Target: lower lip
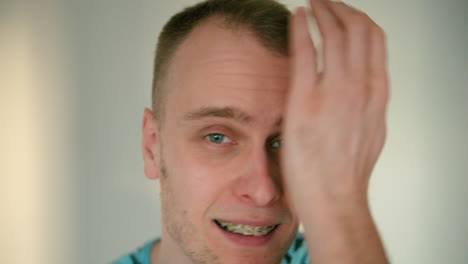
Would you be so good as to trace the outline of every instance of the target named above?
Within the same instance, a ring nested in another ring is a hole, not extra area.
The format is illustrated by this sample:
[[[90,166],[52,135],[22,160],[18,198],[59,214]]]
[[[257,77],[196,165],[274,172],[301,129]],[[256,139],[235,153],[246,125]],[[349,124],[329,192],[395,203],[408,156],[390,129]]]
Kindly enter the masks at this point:
[[[229,240],[235,244],[239,246],[246,247],[261,247],[267,244],[272,238],[274,234],[279,227],[278,225],[274,230],[273,230],[267,234],[262,236],[246,236],[239,234],[237,234],[226,231],[219,226],[215,223],[213,222],[214,226]]]

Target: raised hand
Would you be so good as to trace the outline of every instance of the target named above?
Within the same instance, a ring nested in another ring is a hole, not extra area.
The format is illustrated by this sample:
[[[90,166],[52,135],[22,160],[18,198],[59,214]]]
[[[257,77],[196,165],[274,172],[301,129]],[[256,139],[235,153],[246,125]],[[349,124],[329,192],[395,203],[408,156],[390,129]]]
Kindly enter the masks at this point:
[[[386,135],[386,110],[389,93],[389,86],[386,65],[385,33],[365,14],[343,3],[324,0],[310,0],[314,15],[322,37],[323,55],[323,71],[317,72],[317,54],[307,28],[305,8],[299,8],[293,16],[290,28],[291,82],[283,129],[284,145],[282,151],[283,180],[287,196],[305,228],[309,252],[313,263],[386,263],[385,253],[368,207],[367,194],[370,175],[383,147]]]
[[[365,199],[370,175],[383,146],[386,133],[386,109],[389,91],[388,79],[386,67],[385,33],[365,14],[343,3],[319,0],[310,0],[323,40],[323,72],[317,73],[316,52],[307,28],[305,8],[300,8],[292,18],[290,30],[291,77],[290,88],[283,134],[285,141],[283,151],[284,181],[294,200],[300,200],[304,193],[318,193],[333,199]]]

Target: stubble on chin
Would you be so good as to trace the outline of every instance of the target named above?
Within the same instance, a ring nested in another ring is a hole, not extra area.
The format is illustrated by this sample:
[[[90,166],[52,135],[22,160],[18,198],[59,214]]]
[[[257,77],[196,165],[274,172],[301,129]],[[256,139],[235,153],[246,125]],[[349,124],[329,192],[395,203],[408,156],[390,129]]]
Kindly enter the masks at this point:
[[[194,264],[221,264],[220,259],[213,250],[208,247],[207,242],[200,231],[202,229],[196,227],[188,216],[187,211],[184,207],[183,202],[177,199],[177,190],[173,188],[174,184],[171,184],[171,177],[175,177],[168,170],[164,155],[161,155],[160,164],[160,178],[163,227],[166,231],[172,241],[176,244],[178,248],[171,252],[178,252],[185,255]],[[296,235],[294,231],[287,240],[273,255],[279,254],[276,256],[269,256],[271,263],[277,264],[281,263],[283,257],[280,252],[286,252]],[[244,263],[250,263],[247,257]],[[297,225],[295,229],[297,232]]]

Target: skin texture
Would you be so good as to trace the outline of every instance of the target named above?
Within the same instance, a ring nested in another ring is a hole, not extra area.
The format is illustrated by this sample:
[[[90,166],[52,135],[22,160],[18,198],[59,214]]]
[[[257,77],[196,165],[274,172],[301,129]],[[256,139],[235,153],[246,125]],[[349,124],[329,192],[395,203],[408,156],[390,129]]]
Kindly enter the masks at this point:
[[[298,224],[297,217],[291,212],[282,192],[278,148],[273,147],[281,128],[279,122],[282,116],[289,81],[288,76],[289,63],[288,58],[275,55],[259,43],[247,32],[235,32],[220,28],[215,21],[210,21],[194,29],[177,51],[170,66],[166,84],[170,89],[167,99],[167,115],[160,132],[149,109],[145,110],[143,125],[143,146],[145,161],[145,172],[148,178],[160,178],[163,221],[162,241],[153,263],[252,263],[279,263],[295,236]],[[259,248],[240,247],[222,237],[212,219],[228,219],[248,221],[267,221],[281,224],[268,244]],[[228,117],[214,116],[187,119],[186,115],[205,107],[229,107],[241,110],[246,115],[240,120]],[[219,133],[227,136],[221,144],[212,143],[205,137],[211,133]],[[162,167],[166,174],[160,173]]]
[[[370,213],[367,198],[368,185],[372,170],[384,145],[386,130],[386,108],[388,100],[389,88],[386,64],[385,36],[383,31],[365,14],[341,2],[311,0],[311,6],[323,39],[323,72],[317,72],[316,52],[307,31],[305,9],[299,8],[293,18],[291,25],[291,80],[283,130],[285,141],[282,158],[285,190],[292,203],[297,209],[299,218],[303,221],[308,242],[308,251],[314,254],[314,263],[387,263],[383,247]]]
[[[163,225],[162,242],[153,252],[153,263],[278,263],[296,233],[298,218],[304,224],[309,253],[317,264],[346,263],[387,263],[383,247],[368,207],[367,192],[370,175],[385,142],[385,118],[389,89],[386,65],[384,33],[367,15],[340,2],[311,0],[313,11],[323,38],[323,72],[317,72],[316,52],[308,34],[304,9],[299,9],[291,19],[291,58],[275,56],[246,32],[232,32],[217,27],[215,23],[206,23],[196,28],[177,51],[170,66],[166,85],[170,88],[167,101],[167,115],[163,126],[154,121],[150,110],[145,109],[143,124],[143,153],[147,178],[161,179]],[[260,248],[241,248],[218,236],[212,225],[212,218],[274,221],[282,224],[268,245]],[[222,117],[211,117],[188,121],[186,116],[190,111],[213,106],[238,108],[251,117],[239,121]],[[214,144],[205,137],[211,133],[219,133],[228,136],[226,143]],[[285,142],[279,149],[271,147],[281,131]]]

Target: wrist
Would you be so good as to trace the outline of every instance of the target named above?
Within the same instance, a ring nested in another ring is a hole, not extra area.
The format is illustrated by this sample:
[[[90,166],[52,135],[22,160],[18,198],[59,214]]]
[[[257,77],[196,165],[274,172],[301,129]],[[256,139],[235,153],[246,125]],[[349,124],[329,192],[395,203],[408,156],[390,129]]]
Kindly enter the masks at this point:
[[[310,201],[306,207],[298,208],[297,214],[304,227],[305,235],[308,242],[308,250],[314,255],[317,262],[330,263],[386,263],[385,252],[367,202],[361,195],[359,198],[339,199],[331,198],[326,195],[315,195],[314,199],[309,197]]]
[[[307,222],[307,219],[314,219],[318,218],[325,219],[342,219],[348,221],[354,218],[360,218],[370,216],[370,212],[367,195],[359,195],[343,197],[332,196],[324,193],[312,193],[302,198],[296,206],[298,216],[302,221]]]

